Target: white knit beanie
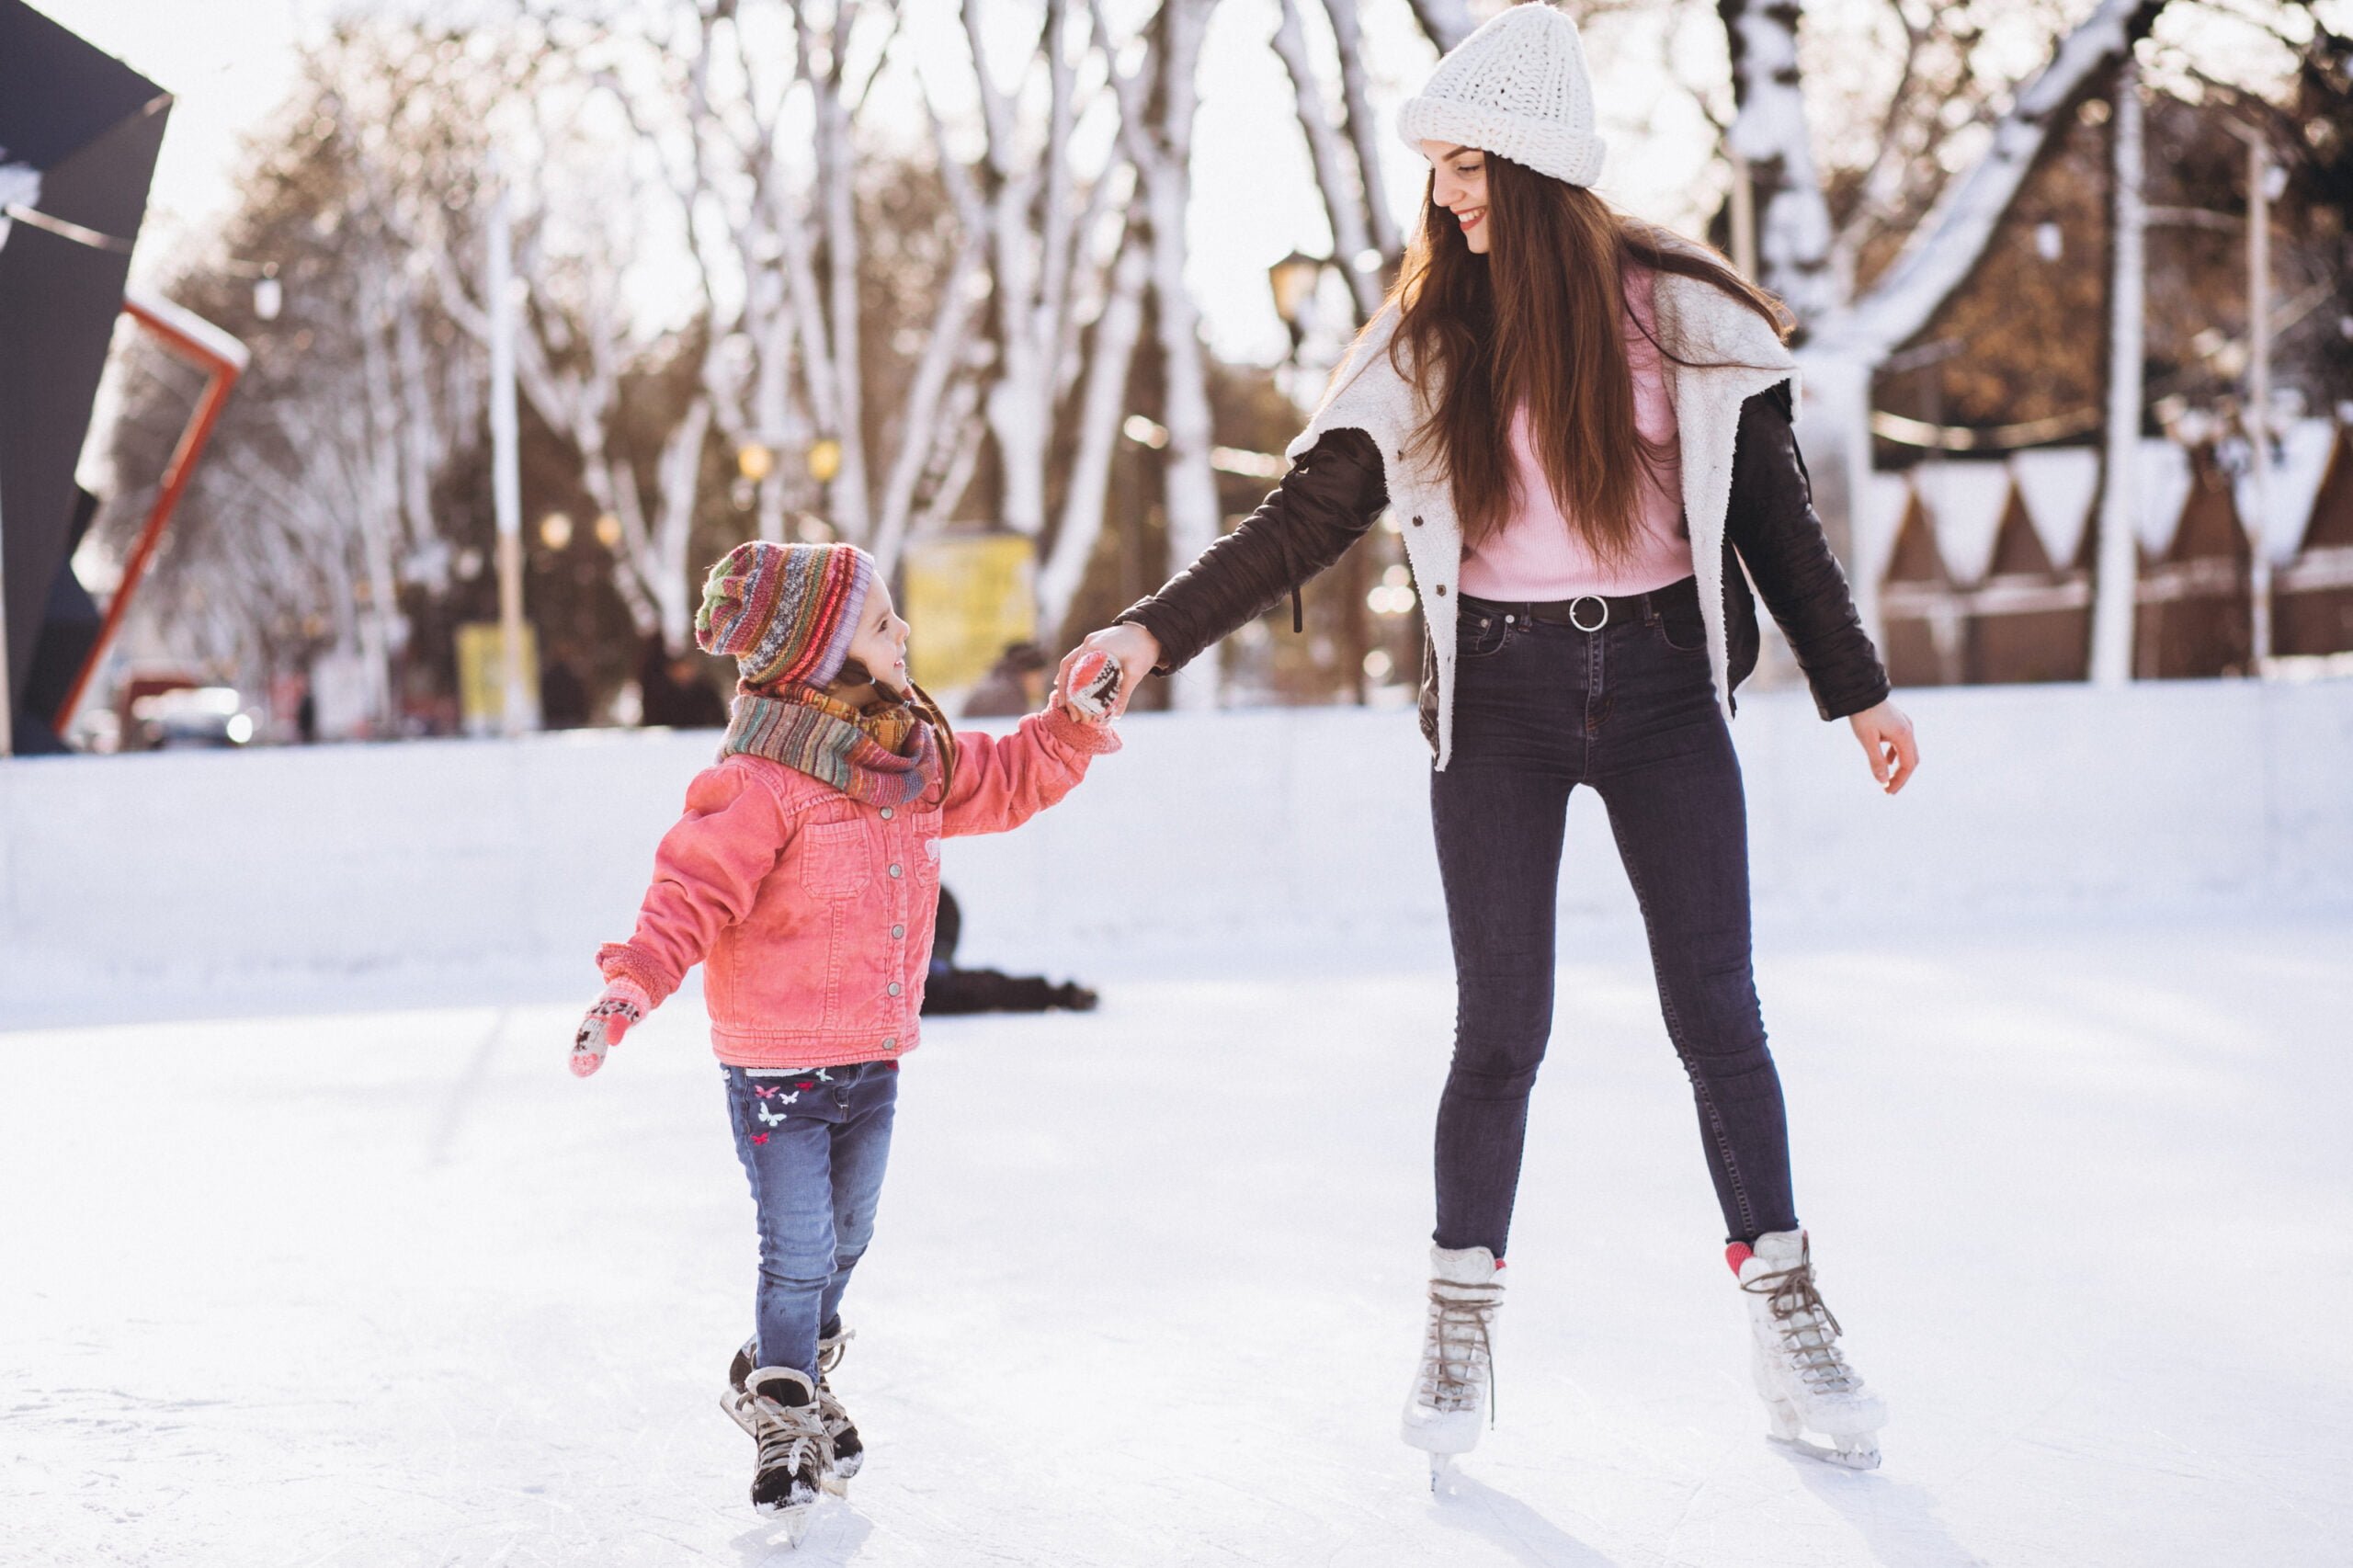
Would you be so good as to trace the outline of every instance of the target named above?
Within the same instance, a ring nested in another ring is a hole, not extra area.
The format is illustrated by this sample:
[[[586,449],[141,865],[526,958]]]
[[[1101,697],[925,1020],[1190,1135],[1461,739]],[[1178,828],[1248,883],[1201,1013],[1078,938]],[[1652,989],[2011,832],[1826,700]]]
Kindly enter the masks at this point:
[[[1422,93],[1406,103],[1399,114],[1398,132],[1417,153],[1425,139],[1482,149],[1574,186],[1590,186],[1599,177],[1606,143],[1595,132],[1594,97],[1578,31],[1571,17],[1540,0],[1506,8],[1472,32],[1440,61]]]

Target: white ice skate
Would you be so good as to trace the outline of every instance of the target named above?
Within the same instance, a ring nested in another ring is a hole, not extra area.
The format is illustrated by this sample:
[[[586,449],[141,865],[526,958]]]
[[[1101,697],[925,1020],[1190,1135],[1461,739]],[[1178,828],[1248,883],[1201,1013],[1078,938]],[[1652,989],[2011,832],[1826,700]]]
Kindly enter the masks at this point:
[[[1756,1391],[1766,1404],[1773,1439],[1827,1461],[1856,1470],[1876,1470],[1881,1460],[1876,1434],[1888,1419],[1883,1402],[1848,1365],[1837,1343],[1842,1331],[1816,1290],[1806,1233],[1801,1231],[1763,1234],[1744,1259],[1736,1246],[1729,1256],[1748,1301],[1752,1332],[1752,1369]],[[1802,1435],[1808,1429],[1825,1435],[1827,1444],[1810,1441]]]
[[[1434,1246],[1425,1341],[1416,1375],[1403,1414],[1402,1437],[1408,1445],[1429,1452],[1433,1491],[1451,1467],[1453,1456],[1469,1451],[1477,1444],[1483,1418],[1490,1410],[1493,1389],[1492,1331],[1503,1295],[1502,1267],[1486,1248],[1446,1249]]]

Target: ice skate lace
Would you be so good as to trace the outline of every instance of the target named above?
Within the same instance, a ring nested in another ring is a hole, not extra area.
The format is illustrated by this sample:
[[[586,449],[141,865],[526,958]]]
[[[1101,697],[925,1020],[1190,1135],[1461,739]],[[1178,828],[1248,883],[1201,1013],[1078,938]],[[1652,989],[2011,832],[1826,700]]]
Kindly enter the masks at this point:
[[[855,1337],[855,1330],[846,1330],[838,1335],[819,1340],[817,1362],[818,1380],[817,1392],[821,1421],[829,1441],[837,1439],[852,1426],[846,1409],[826,1382],[827,1376],[841,1364],[849,1340]]]
[[[1430,1281],[1430,1309],[1417,1392],[1420,1403],[1445,1414],[1475,1408],[1478,1388],[1483,1381],[1492,1425],[1495,1407],[1495,1388],[1490,1328],[1501,1295],[1497,1290],[1434,1279]]]
[[[818,1394],[818,1404],[821,1421],[829,1440],[837,1440],[851,1426],[846,1408],[829,1388],[821,1386]]]
[[[764,1475],[779,1468],[796,1474],[811,1460],[810,1468],[823,1470],[830,1460],[830,1441],[817,1403],[791,1408],[763,1398],[758,1402],[757,1471]]]
[[[1859,1391],[1860,1381],[1845,1361],[1836,1343],[1843,1330],[1822,1300],[1814,1282],[1809,1258],[1802,1258],[1796,1266],[1781,1272],[1762,1274],[1740,1283],[1744,1291],[1767,1297],[1768,1309],[1779,1335],[1784,1358],[1808,1387],[1825,1393],[1842,1394]]]

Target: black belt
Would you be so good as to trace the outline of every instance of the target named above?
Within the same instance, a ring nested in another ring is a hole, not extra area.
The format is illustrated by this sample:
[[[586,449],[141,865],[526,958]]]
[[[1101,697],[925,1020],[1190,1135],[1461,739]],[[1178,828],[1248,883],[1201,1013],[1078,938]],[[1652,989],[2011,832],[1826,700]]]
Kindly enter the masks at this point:
[[[1460,601],[1463,606],[1494,614],[1570,626],[1589,633],[1623,620],[1641,620],[1673,608],[1698,608],[1699,601],[1696,577],[1686,577],[1662,588],[1631,596],[1582,596],[1571,598],[1543,601],[1495,601],[1463,594]]]

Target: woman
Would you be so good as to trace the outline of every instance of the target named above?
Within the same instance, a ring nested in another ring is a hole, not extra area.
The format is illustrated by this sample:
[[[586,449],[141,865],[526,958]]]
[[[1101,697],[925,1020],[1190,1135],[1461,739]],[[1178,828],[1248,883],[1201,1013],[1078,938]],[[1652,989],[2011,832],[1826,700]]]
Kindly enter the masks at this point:
[[[1847,718],[1888,793],[1910,778],[1917,751],[1815,515],[1790,426],[1793,369],[1772,303],[1711,254],[1616,214],[1589,191],[1602,158],[1575,26],[1544,4],[1506,9],[1450,52],[1401,117],[1401,131],[1433,167],[1422,223],[1388,305],[1364,331],[1291,455],[1295,466],[1250,518],[1071,656],[1100,648],[1122,663],[1121,709],[1143,670],[1174,671],[1337,559],[1387,506],[1399,512],[1428,631],[1420,717],[1433,749],[1432,813],[1457,971],[1459,1030],[1436,1128],[1437,1218],[1426,1338],[1403,1429],[1438,1471],[1475,1442],[1492,1384],[1489,1349],[1532,1085],[1551,1027],[1556,886],[1567,797],[1581,781],[1600,793],[1645,919],[1667,1031],[1690,1078],[1734,1274],[1750,1307],[1755,1377],[1777,1437],[1827,1434],[1818,1455],[1871,1467],[1885,1411],[1844,1358],[1793,1207],[1782,1096],[1753,988],[1744,798],[1726,720],[1759,648],[1750,579],[1787,634],[1824,719]]]

